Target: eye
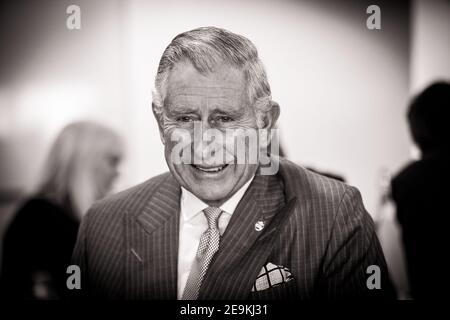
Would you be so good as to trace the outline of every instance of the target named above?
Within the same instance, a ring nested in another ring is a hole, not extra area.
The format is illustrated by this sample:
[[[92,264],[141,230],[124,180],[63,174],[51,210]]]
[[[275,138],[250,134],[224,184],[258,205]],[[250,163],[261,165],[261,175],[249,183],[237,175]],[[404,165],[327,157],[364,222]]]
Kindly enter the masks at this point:
[[[220,122],[224,122],[224,123],[233,121],[233,118],[229,116],[218,116],[216,119],[216,121]]]
[[[192,122],[193,120],[193,118],[189,116],[180,116],[179,118],[178,116],[176,120],[179,122]]]
[[[110,166],[114,167],[118,166],[118,165],[120,162],[120,156],[116,155],[110,155],[107,160]]]

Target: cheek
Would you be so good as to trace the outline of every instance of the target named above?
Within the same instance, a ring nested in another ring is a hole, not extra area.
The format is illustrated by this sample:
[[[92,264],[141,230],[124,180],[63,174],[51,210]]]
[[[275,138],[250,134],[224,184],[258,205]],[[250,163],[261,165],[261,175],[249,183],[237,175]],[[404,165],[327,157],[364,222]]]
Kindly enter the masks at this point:
[[[170,154],[171,156],[172,151],[173,151],[177,148],[175,148],[178,142],[173,140],[172,140],[170,135],[166,135],[164,141],[165,141],[164,148],[165,154],[168,159],[171,159]]]
[[[105,182],[109,180],[112,172],[110,167],[106,162],[102,162],[102,163],[99,168],[98,171],[99,178],[100,180]]]
[[[250,115],[249,113],[249,115],[238,121],[237,120],[236,127],[238,129],[252,129],[257,128],[257,117],[256,119],[255,115]]]
[[[233,132],[233,135],[230,134],[227,138],[225,142],[225,148],[228,155],[233,157],[240,165],[249,163],[254,164],[256,163],[258,156],[258,148],[259,142],[258,135],[258,131],[253,129],[245,129],[247,130]]]
[[[170,136],[173,131],[177,129],[177,126],[175,124],[169,123],[164,123],[163,129],[163,133],[166,141],[168,137],[170,141]]]
[[[170,171],[175,170],[175,171],[179,171],[179,169],[177,168],[181,158],[180,156],[175,156],[177,152],[177,148],[175,148],[176,142],[171,141],[170,139],[166,139],[164,152],[166,162],[170,170]]]
[[[118,166],[113,164],[109,163],[108,167],[109,175],[113,178],[115,178],[117,176],[118,172]]]
[[[99,181],[103,181],[105,183],[109,183],[117,174],[117,169],[115,165],[111,164],[108,160],[109,159],[100,159],[102,160],[98,162],[96,168],[95,166],[94,174]]]
[[[167,140],[167,136],[170,136],[176,130],[185,130],[190,128],[191,126],[190,122],[183,125],[176,121],[166,116],[164,117],[163,126],[163,133],[166,140]]]
[[[177,128],[173,130],[169,130],[167,135],[165,135],[164,140],[165,150],[165,154],[167,162],[171,163],[180,164],[181,162],[186,163],[191,163],[192,147],[192,136],[189,130]]]

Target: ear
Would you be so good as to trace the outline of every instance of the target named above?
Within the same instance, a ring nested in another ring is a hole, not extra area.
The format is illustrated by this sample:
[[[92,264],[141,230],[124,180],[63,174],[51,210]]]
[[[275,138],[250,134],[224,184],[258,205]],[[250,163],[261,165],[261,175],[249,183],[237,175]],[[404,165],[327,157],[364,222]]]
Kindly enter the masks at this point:
[[[278,103],[274,101],[271,101],[271,109],[265,114],[264,125],[263,129],[270,129],[274,128],[275,125],[278,118],[280,114],[280,108]]]
[[[158,126],[160,134],[160,138],[163,144],[165,144],[164,136],[163,123],[163,113],[161,112],[157,112],[159,111],[157,106],[152,101],[152,110],[155,118],[158,124]]]
[[[276,122],[278,119],[280,113],[280,109],[279,105],[275,101],[271,101],[271,106],[270,110],[265,113],[264,118],[264,125],[261,129],[267,130],[266,133],[262,134],[260,137],[260,147],[264,149],[265,150],[267,150],[267,147],[271,144],[272,136],[273,133],[271,129],[275,127]]]

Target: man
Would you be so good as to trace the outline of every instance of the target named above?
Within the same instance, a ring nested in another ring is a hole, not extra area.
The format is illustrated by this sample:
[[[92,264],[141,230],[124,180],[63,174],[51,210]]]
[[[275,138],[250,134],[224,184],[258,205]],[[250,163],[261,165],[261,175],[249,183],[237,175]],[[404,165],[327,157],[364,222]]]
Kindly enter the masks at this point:
[[[342,183],[311,172],[288,161],[271,158],[270,167],[259,165],[266,154],[266,148],[271,142],[268,136],[258,135],[258,148],[253,148],[251,133],[237,149],[235,142],[247,133],[273,129],[281,109],[271,98],[270,88],[255,46],[246,38],[219,28],[207,27],[186,32],[176,36],[163,53],[156,78],[153,108],[165,149],[165,156],[170,171],[94,205],[83,221],[74,255],[74,263],[81,266],[84,291],[90,296],[133,299],[228,299],[341,298],[371,296],[389,296],[391,288],[383,255],[370,218],[363,207],[361,198],[357,190]],[[215,139],[205,139],[205,133],[214,133]],[[233,134],[223,140],[219,135],[224,132]]]

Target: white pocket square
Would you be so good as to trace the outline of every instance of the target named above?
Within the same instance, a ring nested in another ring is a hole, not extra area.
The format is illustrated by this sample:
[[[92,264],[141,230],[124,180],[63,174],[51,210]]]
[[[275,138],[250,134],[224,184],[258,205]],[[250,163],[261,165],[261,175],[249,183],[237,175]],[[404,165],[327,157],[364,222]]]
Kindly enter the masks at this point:
[[[251,292],[266,290],[270,288],[292,280],[294,279],[289,269],[283,266],[274,264],[270,262],[264,265],[259,273],[255,282],[252,288]]]

